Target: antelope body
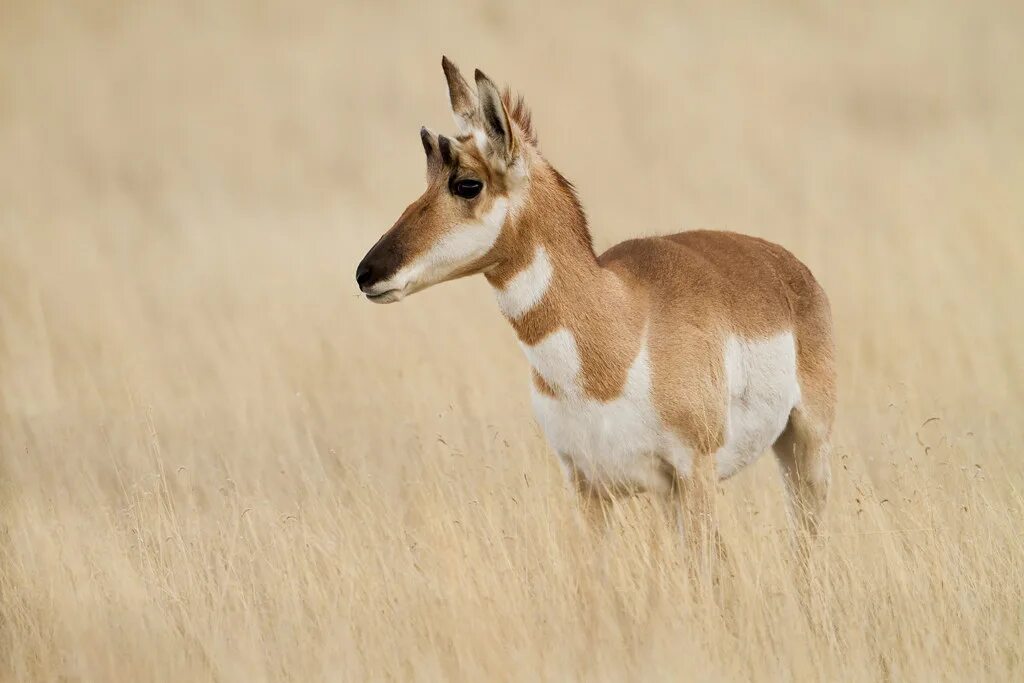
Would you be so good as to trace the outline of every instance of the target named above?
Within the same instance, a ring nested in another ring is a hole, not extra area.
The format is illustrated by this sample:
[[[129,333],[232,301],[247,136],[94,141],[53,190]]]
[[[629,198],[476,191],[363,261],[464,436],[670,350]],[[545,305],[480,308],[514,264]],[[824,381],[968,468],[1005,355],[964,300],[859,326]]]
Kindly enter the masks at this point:
[[[427,161],[428,188],[364,257],[357,270],[358,285],[371,301],[389,303],[439,282],[483,272],[531,365],[534,413],[570,480],[582,496],[584,510],[597,513],[616,494],[648,490],[677,496],[686,534],[698,537],[713,529],[715,481],[732,475],[773,445],[783,473],[794,517],[802,529],[814,535],[829,486],[829,442],[836,402],[831,319],[827,297],[808,269],[787,250],[763,240],[728,232],[698,231],[625,241],[596,257],[584,214],[572,186],[541,157],[527,109],[477,70],[475,92],[447,58],[442,60],[458,134],[454,139],[420,130]]]

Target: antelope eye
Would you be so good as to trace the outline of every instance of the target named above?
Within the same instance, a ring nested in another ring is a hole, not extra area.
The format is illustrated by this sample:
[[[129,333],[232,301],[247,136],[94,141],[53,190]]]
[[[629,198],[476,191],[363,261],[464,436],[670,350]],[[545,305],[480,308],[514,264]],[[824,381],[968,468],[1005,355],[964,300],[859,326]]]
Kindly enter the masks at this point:
[[[472,199],[479,195],[484,185],[481,181],[470,179],[463,179],[455,182],[452,186],[452,191],[455,195],[465,199]]]

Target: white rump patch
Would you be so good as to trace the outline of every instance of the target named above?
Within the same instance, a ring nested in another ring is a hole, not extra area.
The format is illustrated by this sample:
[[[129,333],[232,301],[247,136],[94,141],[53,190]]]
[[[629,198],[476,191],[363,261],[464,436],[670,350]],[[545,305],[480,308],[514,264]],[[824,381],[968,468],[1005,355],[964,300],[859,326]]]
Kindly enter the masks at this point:
[[[496,295],[499,306],[506,317],[514,320],[519,318],[539,304],[549,289],[553,273],[553,269],[546,250],[543,246],[537,246],[532,262],[528,266],[519,272],[502,288],[496,288]]]
[[[798,382],[795,339],[790,331],[767,339],[752,341],[731,337],[727,340],[724,351],[724,363],[729,393],[729,411],[725,444],[716,455],[717,472],[720,478],[727,478],[755,460],[776,441],[786,427],[791,411],[800,402],[801,392]]]

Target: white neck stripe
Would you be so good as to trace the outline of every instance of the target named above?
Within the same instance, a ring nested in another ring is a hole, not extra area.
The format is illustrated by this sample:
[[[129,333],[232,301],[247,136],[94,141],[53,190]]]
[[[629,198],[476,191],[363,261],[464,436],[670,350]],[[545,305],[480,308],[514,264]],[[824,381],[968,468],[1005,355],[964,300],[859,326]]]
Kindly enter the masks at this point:
[[[500,309],[507,317],[513,320],[519,319],[529,311],[539,304],[549,289],[553,273],[553,269],[546,250],[543,246],[537,246],[533,260],[527,267],[520,271],[508,281],[504,287],[494,289]]]

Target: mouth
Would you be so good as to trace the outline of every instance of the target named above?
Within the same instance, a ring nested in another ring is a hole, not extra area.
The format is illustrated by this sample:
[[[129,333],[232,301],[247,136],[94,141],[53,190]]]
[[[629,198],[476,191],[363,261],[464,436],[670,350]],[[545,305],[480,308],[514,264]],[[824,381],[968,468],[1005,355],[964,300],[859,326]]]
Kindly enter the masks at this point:
[[[403,288],[394,288],[382,292],[374,293],[364,292],[367,299],[373,303],[384,304],[397,302],[403,298],[405,293]]]

